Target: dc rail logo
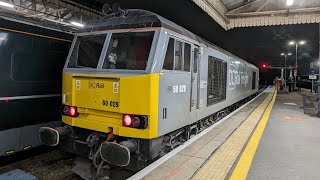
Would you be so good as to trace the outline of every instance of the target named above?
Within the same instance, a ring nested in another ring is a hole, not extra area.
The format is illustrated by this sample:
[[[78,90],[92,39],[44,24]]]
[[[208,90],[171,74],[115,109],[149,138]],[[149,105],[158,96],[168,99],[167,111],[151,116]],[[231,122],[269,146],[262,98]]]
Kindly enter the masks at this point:
[[[89,81],[89,89],[103,88],[104,88],[104,83],[96,83],[92,81]]]

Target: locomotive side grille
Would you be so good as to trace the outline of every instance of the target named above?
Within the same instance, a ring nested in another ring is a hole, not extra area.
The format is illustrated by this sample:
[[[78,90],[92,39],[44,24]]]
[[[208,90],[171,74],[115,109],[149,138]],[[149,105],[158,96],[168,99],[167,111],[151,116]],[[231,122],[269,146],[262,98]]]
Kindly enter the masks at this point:
[[[227,69],[227,63],[222,61],[222,60],[209,56],[208,63],[208,90],[207,92],[208,100],[207,104],[208,106],[226,99],[226,89]]]

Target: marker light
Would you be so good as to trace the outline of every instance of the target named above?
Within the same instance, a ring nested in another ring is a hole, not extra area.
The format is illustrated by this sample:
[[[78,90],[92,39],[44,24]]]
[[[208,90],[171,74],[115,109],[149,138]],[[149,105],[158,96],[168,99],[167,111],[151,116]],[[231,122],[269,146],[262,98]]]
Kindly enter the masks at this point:
[[[84,27],[84,24],[83,24],[76,22],[72,21],[71,24],[78,27]]]
[[[13,8],[14,6],[14,5],[1,1],[0,2],[0,6],[5,6],[6,7]]]
[[[123,122],[123,126],[130,127],[132,126],[134,119],[134,117],[135,116],[131,115],[126,114],[128,115],[123,115],[122,122]]]

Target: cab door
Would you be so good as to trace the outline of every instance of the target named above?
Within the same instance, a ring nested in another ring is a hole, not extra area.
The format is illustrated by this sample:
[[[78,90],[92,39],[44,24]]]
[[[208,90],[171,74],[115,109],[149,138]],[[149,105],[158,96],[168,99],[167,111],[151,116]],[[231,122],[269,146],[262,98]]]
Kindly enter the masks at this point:
[[[193,111],[199,108],[198,95],[198,88],[199,80],[198,76],[199,72],[199,47],[194,45],[193,48],[192,60],[191,77],[191,90],[190,107],[190,111]],[[194,121],[194,118],[196,117],[192,117],[192,121]]]

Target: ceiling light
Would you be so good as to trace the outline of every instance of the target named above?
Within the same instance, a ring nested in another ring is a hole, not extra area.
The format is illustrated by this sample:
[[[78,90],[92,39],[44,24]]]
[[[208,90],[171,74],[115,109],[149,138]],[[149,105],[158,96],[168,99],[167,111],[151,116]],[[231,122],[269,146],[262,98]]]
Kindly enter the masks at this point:
[[[282,53],[281,52],[281,56],[284,56],[286,54]]]
[[[289,56],[293,54],[292,53],[288,53]]]
[[[84,27],[84,24],[79,23],[77,22],[73,22],[72,20],[71,24],[78,27]]]
[[[287,0],[287,6],[292,6],[294,1],[295,0]]]
[[[235,64],[240,64],[240,61],[235,61]]]
[[[1,1],[0,2],[0,6],[5,6],[6,7],[13,8],[14,6],[14,5]]]

